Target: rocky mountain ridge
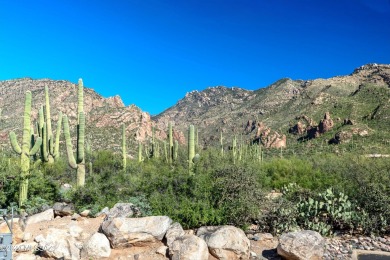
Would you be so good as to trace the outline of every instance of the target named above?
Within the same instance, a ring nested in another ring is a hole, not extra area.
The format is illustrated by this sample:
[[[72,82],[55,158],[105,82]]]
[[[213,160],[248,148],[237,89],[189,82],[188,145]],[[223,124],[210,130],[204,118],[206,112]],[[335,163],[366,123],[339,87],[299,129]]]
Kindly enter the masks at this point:
[[[214,87],[200,92],[194,91],[187,93],[185,97],[176,104],[153,118],[159,126],[164,127],[168,121],[173,121],[180,130],[184,131],[189,124],[197,125],[204,145],[218,141],[221,131],[227,136],[238,135],[243,135],[244,139],[251,140],[258,138],[258,130],[255,126],[249,133],[246,125],[262,123],[276,131],[278,135],[287,134],[290,127],[297,123],[297,118],[308,117],[317,122],[327,114],[335,119],[335,130],[341,126],[344,119],[351,119],[358,123],[372,117],[378,109],[382,112],[381,119],[384,123],[388,122],[389,112],[384,112],[389,105],[390,93],[390,65],[384,64],[368,64],[355,69],[350,75],[333,77],[328,79],[302,80],[282,79],[265,88],[250,91],[238,88]],[[296,140],[295,136],[288,136],[289,142]]]
[[[187,94],[173,106],[153,118],[147,113],[132,105],[126,107],[119,96],[104,98],[90,88],[85,88],[85,107],[87,122],[87,141],[93,149],[112,149],[119,152],[121,135],[120,125],[125,123],[129,142],[129,149],[134,151],[138,141],[147,142],[152,137],[152,127],[155,126],[157,139],[165,139],[169,121],[173,122],[175,139],[184,144],[189,124],[196,125],[199,132],[199,144],[204,147],[219,142],[221,131],[226,143],[230,143],[233,135],[240,136],[243,141],[261,140],[265,147],[283,147],[309,136],[308,130],[316,128],[315,122],[319,122],[326,115],[335,122],[329,132],[333,136],[323,135],[328,140],[343,136],[351,136],[355,133],[377,134],[379,129],[384,137],[389,130],[390,120],[390,65],[382,64],[368,64],[355,69],[350,75],[333,77],[328,79],[300,80],[282,79],[265,88],[252,91],[236,87],[230,88],[220,86],[208,88],[202,91],[192,91]],[[33,97],[33,121],[37,118],[37,110],[44,102],[44,86],[48,85],[52,110],[52,121],[57,120],[57,113],[60,111],[68,115],[72,128],[76,120],[77,93],[75,84],[61,80],[23,78],[12,80],[0,81],[0,146],[9,147],[8,135],[10,131],[21,132],[24,96],[27,90],[31,90]],[[294,135],[290,129],[299,123],[302,124]],[[354,125],[342,123],[349,119]],[[308,118],[313,122],[307,122],[301,118]]]
[[[38,115],[38,109],[43,106],[45,101],[44,94],[44,87],[48,86],[49,91],[52,119],[54,123],[58,118],[58,112],[68,115],[71,127],[74,131],[75,122],[77,121],[77,85],[67,81],[44,79],[34,80],[30,78],[23,78],[21,79],[0,81],[0,106],[1,112],[0,143],[2,147],[9,147],[9,142],[8,135],[11,130],[21,134],[23,119],[22,121],[25,91],[32,91],[32,122],[36,122]],[[120,96],[105,98],[100,95],[90,88],[84,87],[84,107],[87,122],[86,127],[86,140],[93,149],[105,149],[110,148],[115,150],[119,150],[121,137],[121,125],[125,123],[128,138],[130,142],[145,141],[152,135],[152,128],[154,125],[149,113],[142,111],[134,105],[125,106]],[[155,134],[159,138],[166,138],[165,132],[157,129]],[[65,141],[61,139],[62,144]]]

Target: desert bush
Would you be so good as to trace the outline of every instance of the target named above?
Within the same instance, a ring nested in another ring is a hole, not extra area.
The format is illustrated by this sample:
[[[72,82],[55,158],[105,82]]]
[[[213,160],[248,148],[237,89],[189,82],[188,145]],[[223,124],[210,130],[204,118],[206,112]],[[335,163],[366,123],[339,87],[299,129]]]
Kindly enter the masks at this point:
[[[279,235],[286,232],[295,231],[299,229],[298,225],[297,220],[299,213],[295,203],[288,200],[283,197],[273,199],[265,201],[265,202],[262,208],[262,213],[255,223],[259,226],[260,231],[274,234],[275,235]]]
[[[258,218],[264,197],[264,193],[260,184],[257,180],[257,174],[253,167],[232,165],[218,169],[211,176],[213,180],[214,184],[212,196],[214,198],[216,207],[223,210],[221,211],[226,222],[234,225],[243,226],[250,223],[253,220]]]

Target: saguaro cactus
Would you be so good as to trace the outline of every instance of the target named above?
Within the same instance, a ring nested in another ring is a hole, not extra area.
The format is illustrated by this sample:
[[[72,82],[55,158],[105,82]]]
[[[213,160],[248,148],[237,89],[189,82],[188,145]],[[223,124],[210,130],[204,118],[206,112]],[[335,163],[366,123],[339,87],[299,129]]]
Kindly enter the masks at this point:
[[[173,148],[174,150],[173,143],[173,135],[172,124],[171,120],[168,124],[168,131],[169,147],[169,154],[168,152],[169,158],[169,162],[171,165],[174,159]]]
[[[76,158],[74,157],[71,138],[69,128],[69,121],[66,115],[64,115],[64,133],[66,142],[68,162],[71,168],[77,169],[77,186],[82,188],[85,184],[85,161],[84,150],[85,128],[85,117],[83,109],[83,83],[81,79],[79,79],[78,86],[78,113],[77,136],[77,143]]]
[[[123,166],[123,170],[126,170],[127,163],[127,159],[126,142],[126,128],[124,124],[122,124],[122,154]]]
[[[55,143],[53,137],[51,123],[50,107],[48,87],[45,85],[45,106],[39,109],[39,119],[37,125],[38,131],[38,135],[42,138],[41,151],[41,162],[48,162],[50,163],[59,158],[59,141],[61,133],[62,119],[62,114],[60,111],[58,116],[56,136]]]
[[[151,146],[150,157],[152,158],[156,157],[156,153],[155,149],[156,151],[155,135],[155,128],[156,127],[152,126],[152,135]]]
[[[193,167],[193,159],[195,155],[195,136],[194,125],[190,125],[189,127],[188,138],[188,157],[189,167],[189,171],[191,171]]]
[[[49,161],[52,161],[51,156],[54,160],[58,159],[59,155],[60,155],[59,150],[59,141],[61,133],[62,123],[62,112],[59,112],[58,117],[57,125],[55,143],[53,138],[51,122],[50,106],[49,93],[48,88],[49,87],[45,86],[45,112],[47,139],[45,142],[48,146]]]
[[[174,145],[174,160],[177,161],[178,156],[178,152],[179,144],[177,140],[175,140]]]
[[[142,151],[142,144],[140,141],[138,144],[138,161],[140,164],[143,160]]]
[[[221,157],[225,156],[224,155],[223,139],[223,134],[221,129],[220,136],[220,143],[221,153]]]
[[[30,91],[27,91],[25,99],[24,118],[23,134],[22,145],[21,149],[18,143],[14,131],[9,134],[12,147],[15,152],[20,155],[21,159],[21,179],[19,195],[19,206],[23,206],[24,202],[27,200],[28,182],[28,177],[30,174],[30,156],[31,156],[37,153],[39,149],[42,142],[42,138],[38,137],[33,147],[31,149],[31,120],[30,118],[31,114],[31,110],[32,96]]]
[[[236,160],[237,148],[237,143],[236,136],[234,136],[232,145],[233,162],[235,165]]]

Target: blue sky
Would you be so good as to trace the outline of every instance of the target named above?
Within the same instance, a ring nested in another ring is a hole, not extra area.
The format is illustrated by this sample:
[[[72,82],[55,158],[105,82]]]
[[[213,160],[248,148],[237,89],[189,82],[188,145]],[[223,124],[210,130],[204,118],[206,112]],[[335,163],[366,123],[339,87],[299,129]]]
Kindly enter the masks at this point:
[[[108,0],[104,1],[92,0],[0,0],[0,80],[26,77],[68,80],[75,83],[82,76],[85,86],[93,88],[105,97],[119,94],[127,105],[134,104],[151,113],[156,114],[173,105],[189,91],[220,85],[256,89],[266,86],[281,78],[305,79],[324,78],[352,73],[353,69],[367,63],[390,63],[390,0]]]

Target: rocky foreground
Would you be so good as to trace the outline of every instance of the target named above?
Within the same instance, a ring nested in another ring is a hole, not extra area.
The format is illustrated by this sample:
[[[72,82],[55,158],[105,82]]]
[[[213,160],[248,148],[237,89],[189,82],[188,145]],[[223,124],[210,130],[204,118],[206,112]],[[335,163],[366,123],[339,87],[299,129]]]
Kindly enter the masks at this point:
[[[373,251],[390,252],[390,237],[355,237],[345,236],[326,239],[316,232],[308,230],[283,234],[279,237],[275,237],[270,234],[251,232],[246,233],[240,229],[233,226],[202,227],[196,230],[184,230],[179,223],[174,223],[168,216],[161,216],[139,217],[139,210],[130,203],[118,203],[111,209],[106,208],[95,218],[88,217],[89,211],[75,213],[72,204],[60,203],[55,203],[53,207],[43,212],[28,217],[14,218],[13,223],[13,260],[43,259],[113,259],[117,260],[132,259],[136,260],[169,259],[191,260],[200,259],[326,259],[354,259],[358,248],[366,252]],[[5,233],[8,229],[6,223],[0,223],[0,233]]]

